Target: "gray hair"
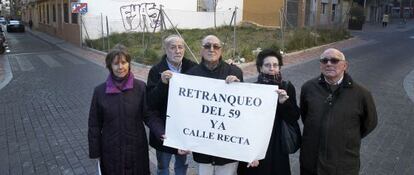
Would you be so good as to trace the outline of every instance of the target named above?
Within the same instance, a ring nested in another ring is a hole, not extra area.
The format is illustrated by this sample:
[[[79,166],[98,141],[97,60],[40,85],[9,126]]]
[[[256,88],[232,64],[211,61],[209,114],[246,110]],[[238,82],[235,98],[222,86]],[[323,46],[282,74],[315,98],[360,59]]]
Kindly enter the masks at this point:
[[[164,40],[163,44],[163,48],[166,49],[172,41],[179,40],[181,40],[184,44],[184,39],[178,35],[174,34],[167,36]]]

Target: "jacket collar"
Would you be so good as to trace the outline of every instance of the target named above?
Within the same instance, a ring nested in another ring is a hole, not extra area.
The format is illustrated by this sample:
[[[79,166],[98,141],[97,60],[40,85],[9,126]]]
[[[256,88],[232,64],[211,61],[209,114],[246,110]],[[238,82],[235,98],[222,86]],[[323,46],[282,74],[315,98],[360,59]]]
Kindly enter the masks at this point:
[[[217,70],[221,70],[220,69],[225,63],[221,57],[219,58],[219,62],[217,66],[212,70],[209,69],[204,63],[205,62],[203,57],[202,60],[200,64],[203,69],[210,72],[216,72]]]
[[[192,67],[191,61],[187,59],[184,57],[183,56],[181,67],[181,72],[185,72]],[[161,63],[162,69],[161,69],[162,71],[166,70],[170,70],[169,69],[167,61],[167,56],[165,53],[162,58]]]
[[[353,81],[350,75],[348,75],[345,71],[344,76],[342,82],[340,85],[340,87],[349,88],[351,88],[353,84]],[[327,86],[328,84],[325,79],[323,75],[324,74],[320,74],[319,78],[318,79],[319,84],[325,85]]]

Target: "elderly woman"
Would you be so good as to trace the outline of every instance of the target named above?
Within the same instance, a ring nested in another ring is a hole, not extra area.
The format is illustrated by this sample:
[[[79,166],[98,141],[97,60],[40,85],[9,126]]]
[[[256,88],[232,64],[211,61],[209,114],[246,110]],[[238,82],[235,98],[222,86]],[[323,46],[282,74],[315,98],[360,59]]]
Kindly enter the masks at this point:
[[[282,57],[279,52],[276,52],[272,50],[263,50],[257,55],[256,66],[259,73],[258,80],[256,83],[265,84],[276,85],[280,86],[277,92],[279,96],[277,109],[270,140],[267,150],[265,158],[259,161],[257,160],[251,163],[239,163],[238,170],[238,175],[290,175],[289,154],[282,151],[281,139],[281,127],[282,121],[289,123],[297,122],[300,116],[300,111],[297,105],[295,87],[290,82],[282,80],[280,69],[283,64]]]
[[[146,86],[144,82],[134,79],[134,75],[130,70],[131,60],[130,56],[122,46],[108,53],[105,60],[107,68],[110,72],[106,81],[96,87],[94,91],[90,109],[88,128],[89,154],[90,158],[99,159],[102,174],[107,175],[150,175],[149,162],[148,147],[145,129],[143,123],[144,122],[156,133],[161,137],[160,123],[156,117],[151,117],[156,114],[147,111],[145,105]]]

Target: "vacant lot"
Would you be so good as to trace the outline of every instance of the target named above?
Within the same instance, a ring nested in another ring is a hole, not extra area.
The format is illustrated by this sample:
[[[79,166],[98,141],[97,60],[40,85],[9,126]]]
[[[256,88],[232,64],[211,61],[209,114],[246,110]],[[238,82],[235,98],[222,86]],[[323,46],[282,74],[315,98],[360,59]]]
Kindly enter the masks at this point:
[[[217,35],[223,42],[224,49],[223,58],[227,59],[236,58],[236,59],[243,58],[247,61],[253,61],[255,58],[253,51],[259,48],[269,48],[278,49],[280,48],[286,52],[291,52],[346,39],[350,37],[349,32],[345,29],[340,28],[334,29],[294,29],[288,30],[283,33],[278,29],[271,29],[255,27],[237,27],[236,32],[236,47],[233,47],[234,31],[234,27],[221,27],[216,29],[197,29],[179,30],[179,31],[198,60],[200,59],[201,39],[205,36],[211,34]],[[109,48],[118,43],[125,45],[136,62],[151,65],[159,61],[159,60],[164,53],[162,49],[162,40],[167,36],[175,33],[172,29],[155,33],[114,33],[107,37],[94,40],[87,40],[87,45],[98,50],[106,51],[109,43]],[[192,58],[188,48],[187,47],[186,58]]]

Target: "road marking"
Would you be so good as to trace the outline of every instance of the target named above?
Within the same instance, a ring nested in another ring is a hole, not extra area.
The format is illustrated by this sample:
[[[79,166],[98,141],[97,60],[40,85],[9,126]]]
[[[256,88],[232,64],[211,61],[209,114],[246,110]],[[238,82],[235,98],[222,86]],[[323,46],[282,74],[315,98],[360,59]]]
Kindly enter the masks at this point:
[[[24,71],[29,71],[34,70],[34,68],[30,61],[24,57],[18,56],[15,57],[21,70]]]
[[[408,96],[411,100],[413,103],[414,101],[414,68],[409,74],[408,73],[404,79],[403,84],[403,85],[406,92]]]
[[[58,67],[62,67],[62,65],[57,61],[55,59],[48,55],[38,55],[39,58],[50,67],[53,68]]]
[[[30,52],[22,53],[24,52],[20,53],[11,53],[8,55],[14,55],[18,56],[25,55],[30,55],[45,54],[52,54],[61,53],[61,51],[41,51],[39,52]]]
[[[8,55],[10,65],[12,70],[15,71],[19,71],[20,69],[17,61],[16,56],[10,55]]]
[[[85,64],[87,63],[83,61],[70,54],[66,53],[61,53],[63,54],[59,54],[59,57],[61,57],[73,63],[74,64],[78,65],[79,64]]]
[[[413,39],[414,39],[414,36],[411,36],[408,38]]]

